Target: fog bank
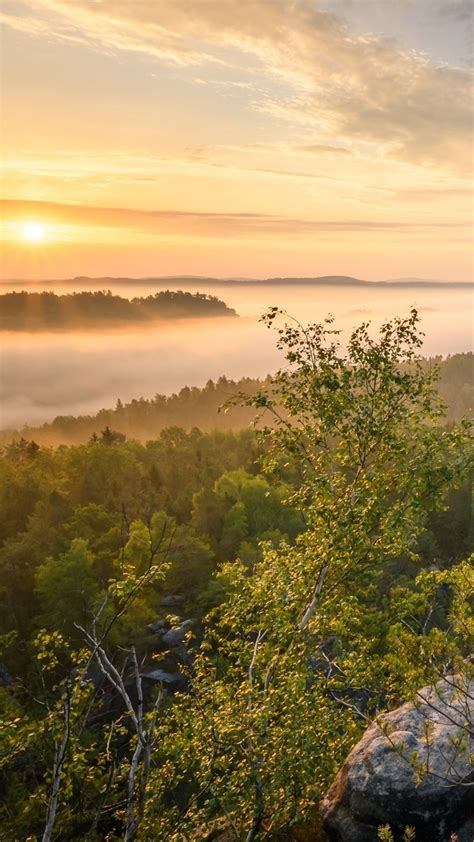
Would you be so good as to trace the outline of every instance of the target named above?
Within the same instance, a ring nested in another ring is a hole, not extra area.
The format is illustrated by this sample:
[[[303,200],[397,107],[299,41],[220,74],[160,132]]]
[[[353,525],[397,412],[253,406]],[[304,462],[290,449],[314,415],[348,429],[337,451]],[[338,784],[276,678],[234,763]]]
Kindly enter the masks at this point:
[[[277,368],[281,360],[275,348],[275,335],[257,321],[268,306],[280,306],[302,321],[319,321],[331,312],[345,333],[363,320],[372,319],[375,328],[384,318],[408,313],[410,306],[418,306],[426,336],[423,353],[430,356],[471,350],[473,346],[473,303],[471,290],[436,288],[425,289],[316,287],[275,287],[257,288],[232,287],[219,293],[221,297],[243,317],[237,320],[213,319],[177,321],[151,329],[107,331],[99,333],[71,332],[64,334],[38,333],[1,334],[0,402],[2,407],[0,422],[3,428],[42,423],[60,415],[76,415],[96,412],[99,408],[114,406],[119,396],[123,401],[159,393],[170,394],[185,385],[201,386],[223,374],[232,378],[263,376]],[[135,283],[130,290],[120,289],[120,295],[138,295],[144,292]]]

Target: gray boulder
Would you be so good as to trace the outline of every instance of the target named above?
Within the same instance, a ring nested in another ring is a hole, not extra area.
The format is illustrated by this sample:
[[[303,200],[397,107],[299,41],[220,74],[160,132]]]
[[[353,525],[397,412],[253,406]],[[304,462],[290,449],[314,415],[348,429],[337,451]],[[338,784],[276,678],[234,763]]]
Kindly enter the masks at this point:
[[[186,678],[179,672],[170,672],[160,668],[141,674],[142,678],[154,683],[158,682],[164,685],[169,691],[184,690],[187,684]]]
[[[13,685],[13,679],[4,663],[0,663],[0,686],[7,687]]]
[[[426,687],[419,691],[415,700],[385,715],[371,725],[351,752],[325,797],[321,808],[324,826],[330,840],[337,842],[377,842],[379,826],[389,823],[397,840],[406,825],[416,828],[416,842],[473,842],[473,771],[471,761],[473,748],[474,683],[458,676],[448,676],[434,687]]]
[[[184,620],[179,626],[173,627],[162,636],[163,643],[170,648],[173,648],[178,646],[184,642],[185,637],[194,623],[190,620]]]
[[[159,619],[148,624],[147,628],[152,632],[156,634],[161,635],[165,633],[167,629],[167,622],[163,619]]]
[[[180,595],[173,594],[169,594],[162,598],[160,603],[161,607],[177,607],[183,604],[185,600],[184,596]]]

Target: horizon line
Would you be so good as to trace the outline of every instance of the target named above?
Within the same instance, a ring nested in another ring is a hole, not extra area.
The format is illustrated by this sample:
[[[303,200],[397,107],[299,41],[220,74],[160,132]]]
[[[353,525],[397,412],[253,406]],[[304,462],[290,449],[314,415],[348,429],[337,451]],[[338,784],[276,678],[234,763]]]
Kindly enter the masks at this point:
[[[179,282],[184,285],[193,285],[198,282],[204,282],[208,284],[220,286],[241,285],[289,285],[352,286],[405,286],[422,286],[426,287],[447,286],[457,286],[470,287],[474,286],[474,281],[437,279],[410,277],[391,278],[373,281],[346,275],[298,276],[275,276],[263,278],[247,277],[193,275],[187,274],[132,276],[114,276],[102,275],[98,276],[78,275],[73,277],[39,278],[0,278],[0,285],[43,284],[72,284],[76,282],[85,282],[96,283],[100,282],[149,284],[167,282]]]

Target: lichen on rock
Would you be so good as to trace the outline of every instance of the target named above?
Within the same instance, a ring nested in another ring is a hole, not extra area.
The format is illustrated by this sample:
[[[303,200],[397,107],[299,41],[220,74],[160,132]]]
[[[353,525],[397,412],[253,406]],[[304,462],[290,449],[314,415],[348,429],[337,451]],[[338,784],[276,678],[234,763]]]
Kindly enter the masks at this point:
[[[473,842],[473,790],[474,779],[472,765],[474,705],[474,680],[459,676],[446,676],[441,682],[418,691],[414,700],[385,715],[371,724],[347,758],[323,801],[322,810],[324,825],[330,839],[336,842],[377,842],[379,825],[389,824],[396,835],[408,825],[415,827],[417,842],[448,842],[451,838],[461,842]]]

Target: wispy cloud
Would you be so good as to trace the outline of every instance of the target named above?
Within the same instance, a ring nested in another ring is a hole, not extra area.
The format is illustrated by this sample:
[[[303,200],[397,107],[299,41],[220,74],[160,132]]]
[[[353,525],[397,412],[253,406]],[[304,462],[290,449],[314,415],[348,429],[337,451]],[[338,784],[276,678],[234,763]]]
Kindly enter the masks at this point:
[[[454,187],[447,185],[439,188],[420,188],[422,189],[411,188],[401,189],[390,191],[393,197],[402,202],[429,202],[438,200],[440,201],[453,198],[461,198],[466,197],[472,202],[474,198],[473,187]]]
[[[473,8],[471,0],[447,0],[440,6],[440,14],[444,16],[445,15],[454,16],[460,20],[472,23],[473,19]]]
[[[347,148],[333,145],[323,144],[308,144],[306,145],[301,145],[294,148],[299,151],[314,155],[318,155],[322,153],[349,155],[352,154],[351,150]]]
[[[101,0],[30,0],[23,5],[24,15],[4,14],[4,22],[36,34],[48,25],[51,38],[77,38],[105,49],[140,51],[178,65],[226,64],[225,48],[237,49],[260,63],[262,74],[285,83],[290,93],[285,101],[268,93],[249,101],[249,105],[290,121],[303,121],[318,133],[317,145],[327,146],[336,132],[342,141],[364,141],[383,149],[384,154],[422,165],[446,166],[458,172],[467,172],[471,169],[472,94],[470,73],[459,68],[433,64],[425,55],[399,48],[393,41],[377,36],[354,36],[341,18],[323,9],[311,0],[215,0]],[[467,15],[467,5],[461,1],[446,5],[447,11]]]
[[[168,210],[143,210],[16,200],[6,200],[0,202],[3,218],[11,222],[32,218],[49,223],[100,229],[105,228],[127,229],[163,235],[222,237],[253,237],[270,234],[294,236],[336,232],[396,232],[407,234],[425,235],[430,232],[447,232],[467,227],[466,223],[430,219],[426,221],[382,221],[374,219],[352,219],[328,220],[284,217],[254,213],[215,213]]]

